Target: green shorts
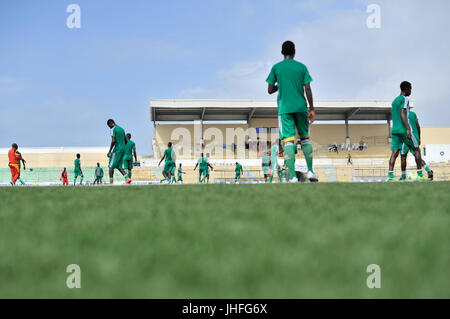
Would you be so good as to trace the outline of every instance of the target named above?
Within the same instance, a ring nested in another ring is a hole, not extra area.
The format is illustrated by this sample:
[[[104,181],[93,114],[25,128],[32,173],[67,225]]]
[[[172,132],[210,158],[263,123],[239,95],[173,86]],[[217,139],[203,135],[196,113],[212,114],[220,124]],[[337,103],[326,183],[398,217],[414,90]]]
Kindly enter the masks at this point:
[[[204,175],[206,176],[207,174],[207,170],[202,168],[200,168],[199,171],[199,175],[200,177]]]
[[[403,144],[401,149],[400,152],[401,155],[404,156],[408,154],[408,152],[411,152],[412,155],[416,155],[415,154],[414,148],[410,148],[412,147],[405,145],[407,144]]]
[[[102,181],[103,177],[104,176],[95,176],[95,181]]]
[[[263,170],[264,175],[269,175],[270,173],[270,167],[269,166],[265,166],[264,165]]]
[[[175,166],[176,166],[174,162],[170,161],[166,161],[165,164],[163,171],[167,174],[169,174],[169,173],[173,175],[175,174]]]
[[[280,114],[278,117],[279,121],[279,125],[280,139],[287,141],[294,141],[298,130],[298,134],[301,139],[305,139],[309,138],[310,132],[308,117],[308,112],[301,112],[297,113]]]
[[[235,175],[235,179],[240,178],[241,178],[241,174],[240,173],[236,173]]]
[[[123,168],[128,170],[132,170],[133,168],[133,158],[129,158],[125,157],[123,161]]]
[[[83,174],[79,171],[75,170],[74,172],[75,178],[81,176],[79,177],[83,177]]]
[[[415,149],[419,147],[419,143],[415,136],[413,134],[411,139],[408,139],[406,133],[392,133],[392,137],[391,150],[401,150],[404,144],[411,149]]]
[[[184,181],[182,179],[182,175],[178,175],[178,181]]]
[[[123,152],[119,152],[119,151],[117,152],[112,152],[109,159],[109,166],[107,166],[111,169],[123,169],[123,160],[125,153]]]

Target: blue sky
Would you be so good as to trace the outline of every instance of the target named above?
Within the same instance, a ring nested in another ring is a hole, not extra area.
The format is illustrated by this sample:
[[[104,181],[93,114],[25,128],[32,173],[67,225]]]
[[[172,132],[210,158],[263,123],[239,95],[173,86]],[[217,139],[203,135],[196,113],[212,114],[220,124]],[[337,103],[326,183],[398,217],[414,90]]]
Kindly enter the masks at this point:
[[[450,68],[448,35],[450,23],[446,16],[450,8],[450,1],[442,0],[423,1],[413,0],[384,1],[342,0],[277,1],[261,0],[209,0],[183,1],[93,0],[49,1],[2,0],[0,4],[0,147],[8,147],[13,141],[22,146],[93,146],[108,145],[110,139],[105,119],[112,118],[133,134],[140,152],[150,154],[153,133],[149,112],[149,98],[267,98],[265,79],[271,65],[280,59],[280,44],[288,38],[297,44],[297,58],[307,64],[314,79],[313,92],[317,99],[348,98],[393,99],[398,93],[398,84],[406,79],[413,83],[417,112],[424,126],[448,126],[450,117],[449,106],[450,94],[446,84]],[[81,6],[81,29],[68,29],[66,8],[71,2]],[[372,3],[379,4],[381,9],[381,29],[368,29],[366,7]]]

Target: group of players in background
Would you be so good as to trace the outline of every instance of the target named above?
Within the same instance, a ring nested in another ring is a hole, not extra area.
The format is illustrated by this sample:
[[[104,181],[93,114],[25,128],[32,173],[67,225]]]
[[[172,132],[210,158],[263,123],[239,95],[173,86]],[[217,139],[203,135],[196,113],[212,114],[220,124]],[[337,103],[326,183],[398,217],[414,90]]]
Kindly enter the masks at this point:
[[[295,170],[296,136],[300,136],[300,142],[307,166],[305,180],[317,183],[318,179],[313,169],[313,149],[310,137],[310,127],[315,119],[315,113],[311,85],[312,79],[306,66],[295,60],[295,46],[293,42],[287,41],[282,44],[283,60],[273,66],[266,80],[269,94],[278,93],[277,99],[279,130],[280,139],[276,142],[270,144],[270,151],[262,157],[262,167],[265,181],[271,183],[276,172],[280,180],[285,179],[292,184],[298,182],[298,174]],[[388,181],[395,181],[394,168],[397,157],[401,154],[401,168],[402,172],[400,180],[406,180],[406,160],[408,152],[411,152],[415,159],[417,167],[416,180],[424,180],[422,168],[426,170],[428,179],[433,180],[433,172],[422,159],[420,148],[421,135],[419,122],[416,114],[412,112],[408,97],[412,94],[412,84],[404,80],[400,85],[401,94],[393,101],[391,111],[393,124],[392,129],[391,156],[389,162]],[[117,169],[125,179],[126,185],[131,183],[133,165],[137,162],[135,143],[131,139],[131,135],[126,132],[111,119],[106,122],[111,131],[112,140],[108,154],[109,160],[109,174],[110,184],[114,183],[114,170]],[[183,174],[182,163],[178,167],[177,178],[175,178],[176,162],[176,156],[170,141],[158,166],[165,160],[162,182],[171,183],[183,181]],[[11,173],[11,184],[15,185],[17,181],[24,183],[20,178],[20,169],[22,164],[25,170],[25,161],[18,150],[17,144],[13,144],[8,154]],[[198,183],[209,183],[210,171],[214,170],[207,157],[202,153],[193,171],[199,168]],[[80,154],[77,154],[74,170],[74,186],[80,176],[80,185],[83,180],[83,173],[81,167]],[[240,181],[243,171],[242,165],[236,161],[235,170],[235,182]],[[102,183],[103,171],[98,162],[95,174],[95,183]],[[60,177],[64,185],[68,185],[67,171],[65,167]],[[281,169],[278,162],[279,155],[284,155],[284,164]]]
[[[114,170],[117,169],[121,173],[125,180],[125,184],[130,184],[132,181],[132,170],[134,166],[138,164],[136,149],[136,145],[131,139],[131,133],[125,134],[124,129],[116,124],[114,120],[108,119],[107,124],[111,131],[111,144],[107,156],[109,159],[108,169],[109,167],[109,185],[114,184]],[[17,180],[23,185],[25,184],[20,177],[21,165],[26,170],[25,161],[18,149],[18,145],[14,143],[8,153],[9,161],[9,165],[11,173],[11,185],[16,185]],[[76,185],[78,177],[80,178],[79,184],[82,185],[84,177],[81,164],[81,155],[77,154],[74,163],[74,180],[73,184]],[[100,163],[97,163],[93,184],[103,184],[103,179],[104,173]],[[67,168],[64,168],[60,176],[60,180],[64,186],[69,185]]]

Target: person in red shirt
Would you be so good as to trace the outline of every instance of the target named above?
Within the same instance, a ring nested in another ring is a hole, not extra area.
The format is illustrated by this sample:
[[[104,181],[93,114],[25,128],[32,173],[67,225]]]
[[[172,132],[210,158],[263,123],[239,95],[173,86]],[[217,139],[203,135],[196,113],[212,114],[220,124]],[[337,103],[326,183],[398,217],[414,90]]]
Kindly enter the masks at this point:
[[[69,184],[68,180],[68,176],[66,168],[64,168],[63,172],[62,172],[60,180],[63,182],[63,186],[67,186]]]
[[[8,153],[10,172],[11,170],[11,185],[15,185],[16,181],[20,178],[20,160],[25,165],[26,162],[22,157],[18,151],[18,144],[14,143]]]

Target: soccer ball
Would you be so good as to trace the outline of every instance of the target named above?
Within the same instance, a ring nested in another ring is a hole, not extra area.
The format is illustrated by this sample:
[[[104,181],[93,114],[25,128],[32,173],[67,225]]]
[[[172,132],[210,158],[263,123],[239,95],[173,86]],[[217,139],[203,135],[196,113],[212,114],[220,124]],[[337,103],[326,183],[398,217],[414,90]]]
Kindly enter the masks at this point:
[[[418,175],[417,174],[417,173],[412,172],[408,174],[407,179],[410,180],[417,180]]]

